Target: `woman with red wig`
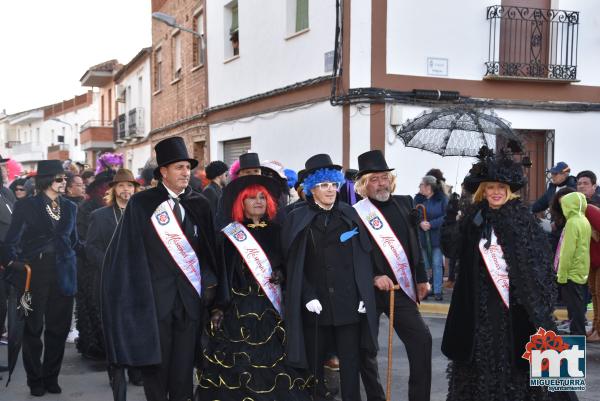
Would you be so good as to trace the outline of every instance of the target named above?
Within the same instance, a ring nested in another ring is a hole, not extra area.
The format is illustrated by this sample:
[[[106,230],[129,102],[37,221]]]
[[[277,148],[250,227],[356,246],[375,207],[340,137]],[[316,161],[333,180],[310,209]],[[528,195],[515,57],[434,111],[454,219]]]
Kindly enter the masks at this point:
[[[208,331],[208,343],[203,348],[202,363],[196,400],[282,400],[301,401],[310,399],[306,386],[307,374],[284,365],[284,344],[286,337],[282,316],[283,311],[281,285],[283,281],[282,260],[280,249],[280,226],[274,223],[280,191],[279,182],[264,176],[243,176],[231,182],[223,191],[223,210],[233,221],[217,236],[222,255],[225,282],[218,285],[229,290],[217,296]]]

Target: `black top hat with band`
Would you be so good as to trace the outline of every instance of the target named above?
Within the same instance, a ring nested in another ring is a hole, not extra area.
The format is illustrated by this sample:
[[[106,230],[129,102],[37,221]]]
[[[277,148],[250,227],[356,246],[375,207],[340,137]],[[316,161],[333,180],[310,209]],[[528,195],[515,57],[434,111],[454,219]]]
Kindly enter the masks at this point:
[[[256,153],[246,153],[239,156],[239,171],[246,169],[261,169],[261,166],[258,154]]]
[[[54,176],[59,174],[63,174],[66,172],[63,168],[62,162],[59,160],[43,160],[38,162],[36,176]]]
[[[468,175],[464,180],[463,184],[468,191],[472,193],[476,192],[482,182],[497,182],[509,185],[511,191],[515,192],[522,188],[527,182],[526,178],[523,172],[523,168],[521,164],[513,160],[509,154],[502,150],[496,155],[486,145],[480,149],[478,157],[480,161],[474,164],[470,170]]]
[[[356,175],[356,179],[358,179],[362,176],[369,173],[382,172],[387,172],[395,170],[389,167],[382,152],[379,150],[372,150],[364,153],[358,156],[359,171]]]
[[[160,178],[160,168],[176,162],[185,161],[190,162],[192,170],[198,165],[198,161],[189,157],[186,145],[182,137],[170,137],[159,142],[155,147],[157,166],[154,171],[154,176],[156,179]]]
[[[331,157],[327,154],[318,154],[309,158],[305,163],[305,168],[304,177],[306,178],[317,170],[324,169],[328,169],[341,170],[343,166],[333,164]]]
[[[231,215],[234,204],[239,194],[246,188],[252,185],[259,185],[264,187],[269,193],[276,203],[281,194],[281,189],[280,185],[276,180],[266,176],[258,175],[241,176],[232,181],[224,188],[222,196],[223,204],[223,209],[225,216],[229,219],[231,219]]]

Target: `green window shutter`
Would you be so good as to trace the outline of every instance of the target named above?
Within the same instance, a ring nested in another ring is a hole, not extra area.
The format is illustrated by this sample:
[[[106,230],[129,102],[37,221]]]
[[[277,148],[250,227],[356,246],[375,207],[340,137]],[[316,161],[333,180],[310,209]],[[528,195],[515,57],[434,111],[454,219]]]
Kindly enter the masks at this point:
[[[309,28],[309,18],[308,14],[309,0],[296,0],[296,32]]]

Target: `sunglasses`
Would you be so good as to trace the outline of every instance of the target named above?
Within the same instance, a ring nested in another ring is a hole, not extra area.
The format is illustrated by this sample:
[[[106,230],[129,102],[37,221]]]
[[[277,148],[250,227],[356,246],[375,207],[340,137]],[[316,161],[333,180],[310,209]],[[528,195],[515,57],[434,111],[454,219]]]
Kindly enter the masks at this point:
[[[58,177],[54,179],[54,181],[55,183],[59,183],[66,182],[66,177]]]
[[[318,183],[314,186],[319,188],[322,190],[329,190],[332,188],[336,190],[338,190],[340,186],[340,183],[338,182],[320,182],[322,183]]]

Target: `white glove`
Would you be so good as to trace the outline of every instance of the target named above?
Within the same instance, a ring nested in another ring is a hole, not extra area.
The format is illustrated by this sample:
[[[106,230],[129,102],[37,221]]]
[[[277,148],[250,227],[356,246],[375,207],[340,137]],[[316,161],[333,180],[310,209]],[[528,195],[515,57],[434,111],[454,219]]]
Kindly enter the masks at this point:
[[[358,306],[358,310],[357,311],[362,314],[366,313],[366,309],[363,301],[360,301]]]
[[[318,315],[319,315],[322,310],[322,306],[318,300],[316,299],[314,299],[310,301],[305,305],[308,311],[315,313]]]

